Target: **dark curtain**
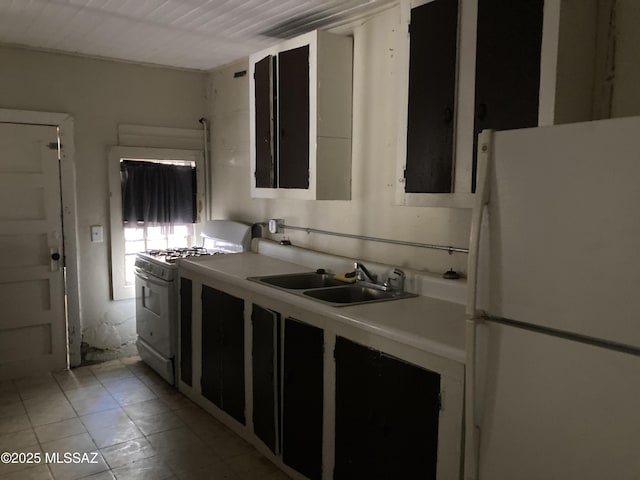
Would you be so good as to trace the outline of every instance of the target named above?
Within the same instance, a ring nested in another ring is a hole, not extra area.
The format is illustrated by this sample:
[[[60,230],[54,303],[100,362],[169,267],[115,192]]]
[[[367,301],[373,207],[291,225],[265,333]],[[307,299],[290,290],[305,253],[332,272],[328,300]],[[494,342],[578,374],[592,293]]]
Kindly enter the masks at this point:
[[[156,224],[196,223],[196,171],[194,167],[173,165],[152,162],[124,160],[121,164],[121,177],[123,222],[142,222]]]

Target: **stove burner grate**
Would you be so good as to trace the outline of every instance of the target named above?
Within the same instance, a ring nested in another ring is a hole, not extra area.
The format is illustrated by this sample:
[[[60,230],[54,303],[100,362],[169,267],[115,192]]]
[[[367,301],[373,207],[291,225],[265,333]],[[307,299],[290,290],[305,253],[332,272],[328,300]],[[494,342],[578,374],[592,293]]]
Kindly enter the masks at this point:
[[[144,253],[153,257],[163,257],[164,261],[168,263],[175,263],[177,259],[190,257],[194,257],[219,254],[223,252],[213,251],[208,251],[205,247],[195,246],[193,247],[186,247],[166,249],[154,249],[148,250]]]

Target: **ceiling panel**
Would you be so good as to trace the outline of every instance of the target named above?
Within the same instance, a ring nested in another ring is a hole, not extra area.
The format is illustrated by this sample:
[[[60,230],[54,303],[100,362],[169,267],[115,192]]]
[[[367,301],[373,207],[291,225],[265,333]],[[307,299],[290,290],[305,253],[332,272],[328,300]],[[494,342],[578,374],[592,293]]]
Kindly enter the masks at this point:
[[[282,40],[323,26],[358,17],[395,2],[392,0],[348,0],[344,1],[294,0],[96,0],[0,0],[0,43],[47,49],[140,62],[203,70],[208,70],[248,55]]]

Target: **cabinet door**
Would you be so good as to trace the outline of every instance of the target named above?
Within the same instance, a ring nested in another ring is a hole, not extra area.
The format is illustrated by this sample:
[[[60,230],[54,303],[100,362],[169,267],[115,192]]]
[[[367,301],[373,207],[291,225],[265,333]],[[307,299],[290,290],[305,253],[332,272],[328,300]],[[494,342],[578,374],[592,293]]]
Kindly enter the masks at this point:
[[[221,396],[222,388],[222,364],[221,345],[222,341],[221,320],[222,312],[220,309],[221,300],[223,293],[209,287],[202,285],[202,366],[201,389],[203,396],[222,409],[222,400]]]
[[[276,183],[275,143],[274,134],[274,97],[273,93],[274,77],[274,62],[276,57],[270,55],[255,63],[254,72],[255,92],[255,151],[256,157],[255,186],[259,188],[276,188]]]
[[[504,130],[537,126],[538,122],[541,48],[543,19],[544,0],[532,0],[524,2],[505,2],[501,0],[479,0],[476,57],[476,81],[472,189],[475,193],[477,161],[477,136],[484,129]]]
[[[335,464],[334,479],[367,478],[436,478],[439,408],[440,375],[339,337],[336,340],[336,413]]]
[[[405,192],[410,193],[435,193],[452,192],[454,112],[455,102],[458,12],[458,0],[435,0],[411,10],[410,31],[410,54],[407,147],[407,154],[405,176]]]
[[[242,424],[245,425],[245,385],[244,342],[244,300],[223,293],[221,308],[222,314],[222,409]]]
[[[278,141],[278,188],[309,189],[309,125],[310,119],[309,74],[309,45],[278,53],[278,126],[279,130]]]
[[[337,336],[334,354],[336,363],[335,457],[334,478],[347,480],[355,478],[376,478],[380,473],[380,460],[384,455],[384,448],[380,425],[381,412],[376,401],[380,380],[379,368],[380,352],[357,344]]]
[[[241,423],[245,424],[244,375],[244,300],[203,285],[202,290],[202,374],[201,383],[202,395]]]
[[[279,453],[279,437],[278,432],[280,405],[280,395],[279,360],[280,318],[278,313],[263,308],[254,304],[252,312],[252,345],[253,389],[253,422],[255,434],[275,453]]]
[[[312,480],[321,478],[322,456],[323,380],[323,357],[324,345],[323,330],[288,318],[285,320],[284,343],[283,415],[282,447],[284,463]]]
[[[380,371],[381,387],[378,393],[379,408],[382,413],[382,435],[385,451],[384,455],[385,461],[380,470],[385,472],[385,478],[414,478],[418,477],[436,479],[438,436],[438,428],[440,405],[440,375],[392,357],[382,354],[380,360]]]
[[[179,356],[181,381],[192,387],[192,280],[185,278],[180,278],[180,347]]]

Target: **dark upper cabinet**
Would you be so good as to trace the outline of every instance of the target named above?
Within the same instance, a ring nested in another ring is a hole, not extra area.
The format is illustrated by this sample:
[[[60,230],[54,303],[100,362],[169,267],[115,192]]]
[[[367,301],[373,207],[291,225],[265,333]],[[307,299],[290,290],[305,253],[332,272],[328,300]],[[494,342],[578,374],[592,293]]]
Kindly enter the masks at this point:
[[[253,422],[254,432],[275,454],[279,454],[279,429],[281,405],[280,384],[280,314],[254,304],[252,311],[252,346],[253,394]]]
[[[353,44],[352,38],[320,31],[313,31],[252,55],[250,59],[250,111],[252,183],[251,197],[309,199],[349,199],[351,188],[351,159]]]
[[[323,383],[324,334],[322,329],[288,318],[286,318],[284,329],[284,356],[282,441],[283,462],[312,480],[321,479],[322,467]]]
[[[309,189],[309,122],[310,118],[309,101],[309,46],[305,45],[297,48],[280,52],[278,56],[278,129],[279,175],[279,188],[292,188]]]
[[[201,386],[203,396],[212,402],[239,422],[245,425],[244,352],[244,300],[207,286],[203,285],[202,290],[202,371]]]
[[[377,479],[418,478],[435,479],[437,469],[438,427],[440,408],[440,375],[337,336],[335,349],[336,371],[335,479],[372,478]]]
[[[499,0],[478,0],[478,10],[474,136],[472,188],[475,192],[476,176],[477,136],[483,129],[492,129],[499,130],[538,126],[541,48],[543,25],[544,0],[529,0],[525,2],[506,2]]]
[[[411,9],[410,28],[409,85],[407,129],[407,154],[405,172],[405,193],[444,193],[452,191],[454,119],[455,105],[458,10],[458,0],[436,0]]]
[[[192,315],[192,281],[181,276],[180,281],[180,350],[179,354],[180,380],[186,384],[192,386],[192,327],[193,320]]]
[[[269,55],[256,63],[254,72],[255,88],[255,152],[256,158],[255,185],[260,188],[276,188],[276,165],[275,160],[276,140],[274,136],[275,123],[274,104],[275,65],[276,57]]]
[[[409,28],[406,56],[408,85],[406,111],[406,155],[399,159],[396,199],[399,204],[418,206],[446,206],[472,208],[476,183],[478,134],[485,129],[499,130],[531,127],[555,122],[555,115],[574,119],[592,100],[585,88],[576,91],[570,87],[576,76],[592,77],[591,61],[570,53],[576,43],[595,35],[595,29],[590,21],[596,14],[564,15],[564,2],[480,0],[463,4],[458,0],[433,0],[403,13],[402,20]],[[548,35],[542,48],[543,35]],[[563,62],[556,62],[561,53]],[[585,7],[590,13],[595,7]]]
[[[310,120],[309,71],[309,45],[304,45],[297,48],[282,51],[275,55],[268,55],[255,63],[253,76],[254,84],[254,120],[255,144],[253,149],[255,154],[255,188],[292,188],[307,189],[309,185],[309,124]]]

